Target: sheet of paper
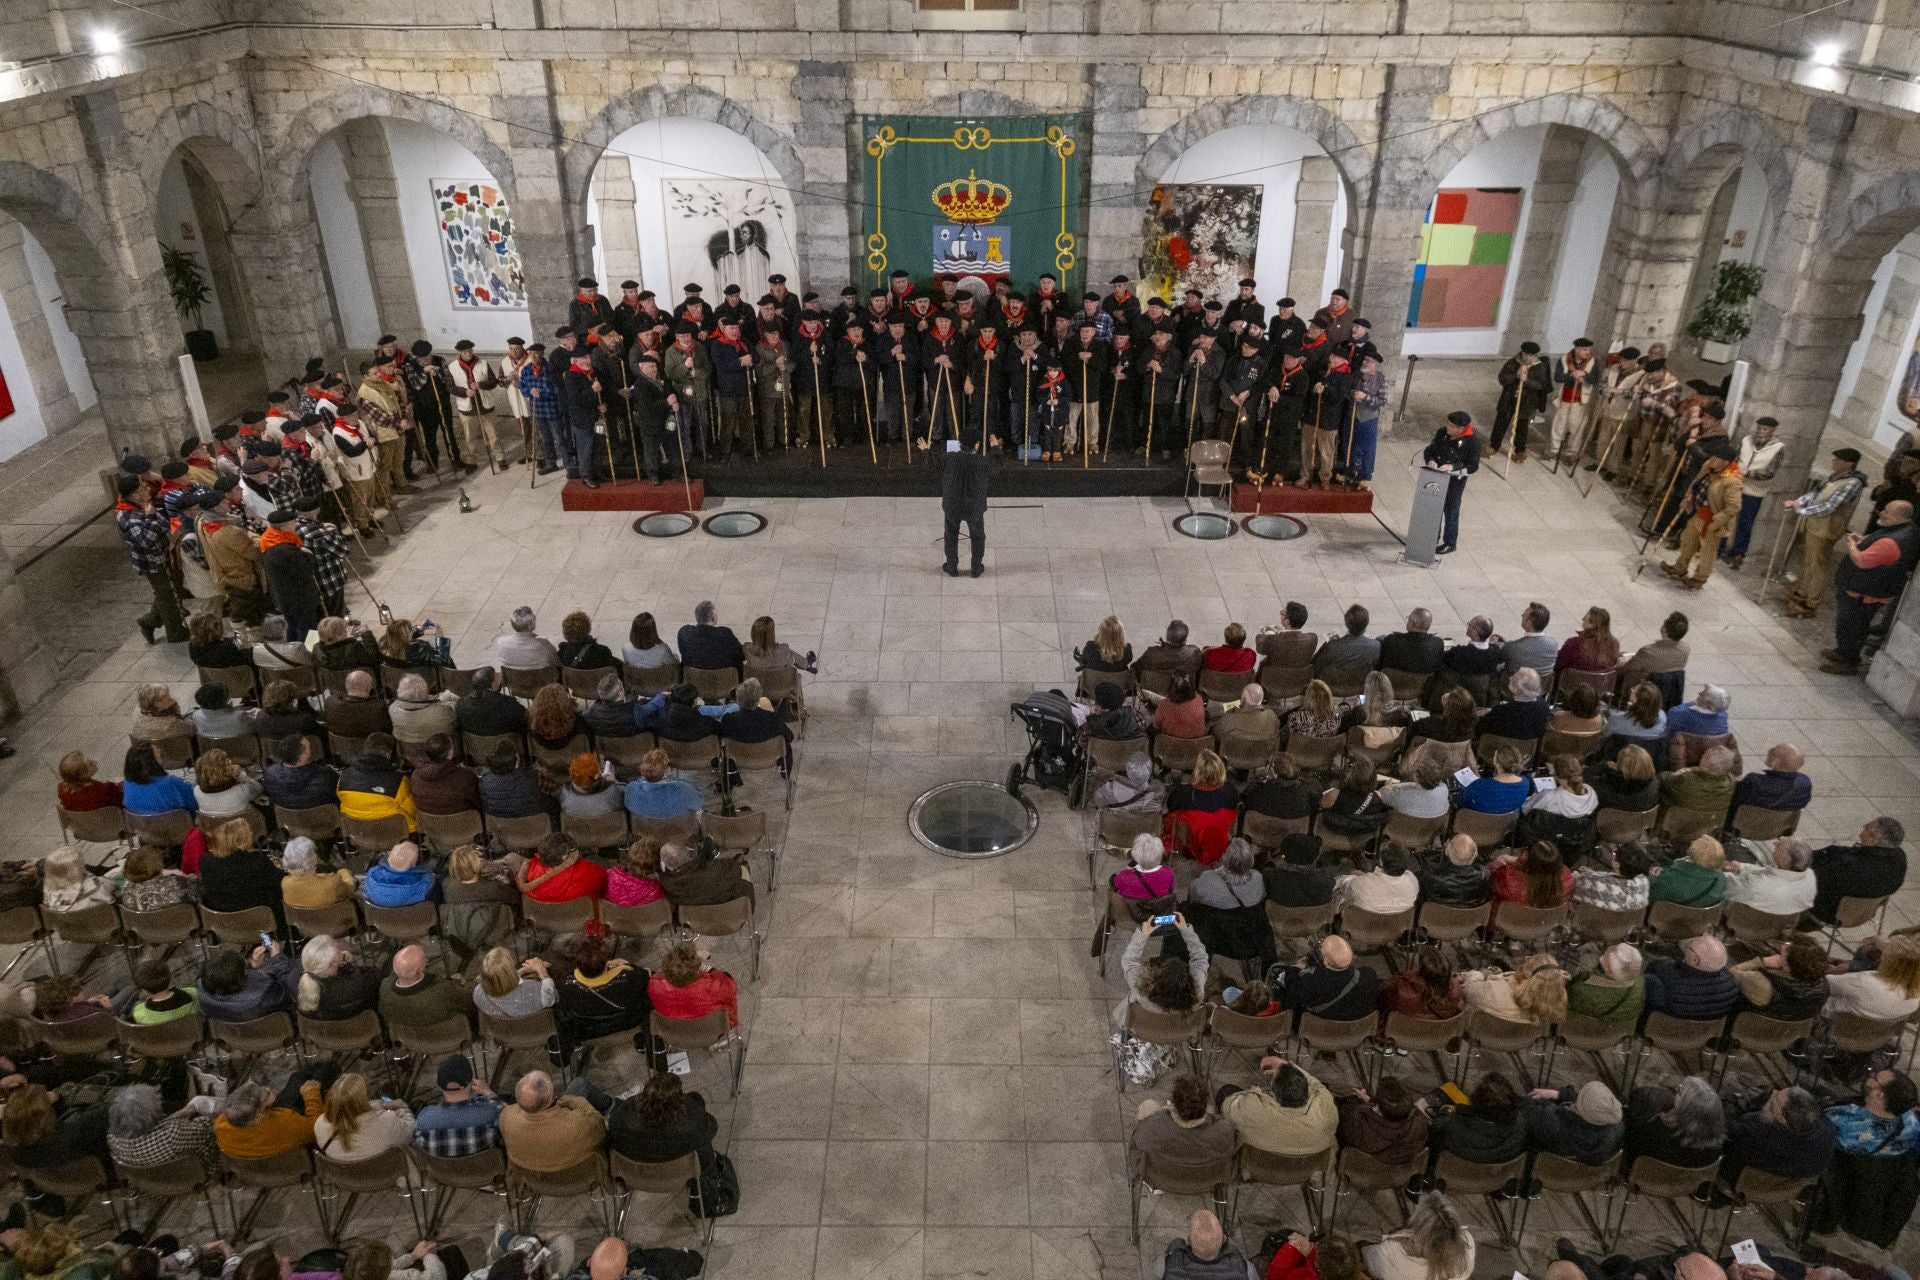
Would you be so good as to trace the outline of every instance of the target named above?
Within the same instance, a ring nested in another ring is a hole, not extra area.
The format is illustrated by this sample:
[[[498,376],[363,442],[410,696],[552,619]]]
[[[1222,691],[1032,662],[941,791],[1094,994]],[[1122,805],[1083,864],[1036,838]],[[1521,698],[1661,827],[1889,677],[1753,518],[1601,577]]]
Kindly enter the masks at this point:
[[[961,443],[956,439],[949,439],[946,443],[946,452],[951,453],[957,453],[961,451]]]
[[[1732,1247],[1732,1253],[1735,1261],[1742,1264],[1757,1266],[1765,1265],[1760,1255],[1754,1240],[1750,1238],[1742,1241],[1735,1242]]]
[[[1470,767],[1462,767],[1453,775],[1454,779],[1460,786],[1465,787],[1478,779],[1478,773]]]

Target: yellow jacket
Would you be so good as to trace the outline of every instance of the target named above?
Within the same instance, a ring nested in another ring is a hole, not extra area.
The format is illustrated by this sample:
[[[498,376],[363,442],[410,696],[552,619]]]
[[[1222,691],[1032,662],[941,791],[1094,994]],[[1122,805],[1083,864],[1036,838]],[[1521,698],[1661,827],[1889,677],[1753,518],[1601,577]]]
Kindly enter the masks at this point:
[[[342,817],[365,821],[375,821],[394,816],[403,817],[411,828],[416,820],[414,803],[408,782],[403,777],[395,794],[391,797],[377,792],[349,790],[344,787],[337,793]]]

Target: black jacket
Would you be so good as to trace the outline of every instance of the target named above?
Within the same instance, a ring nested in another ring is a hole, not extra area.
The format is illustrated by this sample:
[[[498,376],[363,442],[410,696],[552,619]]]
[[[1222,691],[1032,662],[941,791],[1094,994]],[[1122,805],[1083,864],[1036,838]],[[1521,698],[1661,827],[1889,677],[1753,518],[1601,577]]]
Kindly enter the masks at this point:
[[[1629,1161],[1645,1157],[1683,1168],[1696,1168],[1710,1163],[1721,1154],[1721,1146],[1693,1147],[1683,1145],[1673,1129],[1660,1117],[1673,1105],[1675,1094],[1663,1087],[1642,1086],[1631,1091],[1626,1109],[1625,1151]]]
[[[243,911],[257,906],[280,907],[282,874],[264,850],[248,849],[234,852],[224,857],[207,856],[202,858],[199,869],[202,906],[218,912]]]
[[[696,1091],[682,1094],[683,1114],[675,1122],[665,1125],[647,1122],[638,1114],[638,1096],[617,1101],[607,1116],[608,1144],[610,1149],[636,1161],[647,1163],[663,1163],[677,1159],[691,1152],[710,1154],[712,1141],[717,1134],[717,1121],[706,1109],[702,1095]]]
[[[683,665],[690,668],[740,668],[744,662],[743,649],[736,635],[728,627],[688,624],[681,627],[677,634],[677,646]]]
[[[984,515],[987,501],[989,465],[985,456],[964,448],[958,454],[944,455],[943,486],[943,511],[947,518],[956,519]]]
[[[641,374],[635,376],[630,384],[629,409],[636,428],[644,432],[664,432],[671,411],[666,399],[671,390],[663,381]]]
[[[301,546],[290,543],[279,543],[263,553],[262,559],[266,574],[268,589],[276,610],[287,616],[305,615],[310,619],[318,617],[322,610],[322,600],[311,553]]]
[[[583,985],[571,972],[558,982],[555,1016],[563,1045],[571,1047],[599,1037],[645,1027],[649,1024],[651,1009],[648,987],[650,976],[648,970],[636,966],[628,968],[598,986]]]
[[[1478,434],[1472,430],[1456,439],[1444,427],[1437,432],[1422,454],[1427,465],[1437,467],[1451,464],[1456,482],[1478,470],[1481,458],[1482,443]]]
[[[594,388],[594,380],[590,374],[569,369],[564,378],[562,402],[568,427],[575,432],[592,432],[599,418],[601,409],[599,394]]]
[[[1470,1106],[1459,1106],[1443,1110],[1433,1118],[1431,1130],[1435,1149],[1475,1163],[1499,1164],[1512,1159],[1526,1151],[1527,1130],[1519,1110],[1501,1117],[1483,1113]]]
[[[1475,735],[1476,740],[1486,734],[1525,740],[1539,739],[1544,733],[1554,710],[1544,698],[1525,702],[1515,700],[1498,704],[1479,720]]]
[[[1268,900],[1282,907],[1321,906],[1331,902],[1336,878],[1334,870],[1323,866],[1302,866],[1276,861],[1261,869]]]
[[[1901,887],[1906,874],[1906,858],[1902,849],[1849,845],[1831,845],[1814,851],[1811,865],[1816,877],[1816,898],[1812,911],[1821,921],[1832,922],[1841,897],[1874,898],[1891,895]]]
[[[275,805],[288,809],[308,808],[336,802],[337,775],[331,766],[322,761],[314,761],[304,766],[293,766],[277,763],[268,766],[263,775],[263,787],[268,800]]]
[[[1316,959],[1304,969],[1287,968],[1280,971],[1280,998],[1286,1007],[1313,1013],[1322,1018],[1345,1021],[1365,1016],[1373,1011],[1377,1000],[1379,981],[1374,971],[1356,962],[1343,971],[1324,968]]]
[[[455,705],[456,723],[462,732],[483,736],[522,733],[526,731],[528,721],[526,708],[514,697],[496,690],[462,697]]]
[[[1396,670],[1419,674],[1429,674],[1439,669],[1445,650],[1445,644],[1440,637],[1426,633],[1399,632],[1381,637],[1378,668],[1388,670]]]
[[[1835,1131],[1824,1115],[1819,1116],[1814,1127],[1803,1134],[1768,1120],[1762,1112],[1768,1097],[1764,1093],[1750,1109],[1741,1109],[1734,1099],[1724,1099],[1727,1129],[1721,1169],[1723,1177],[1730,1186],[1747,1166],[1789,1179],[1817,1177],[1826,1171],[1835,1150]]]
[[[326,1020],[347,1019],[377,1007],[383,977],[378,970],[349,963],[344,965],[331,978],[315,978],[320,990],[317,1005],[311,1012],[303,1011],[303,1016]]]
[[[1601,1165],[1620,1147],[1624,1133],[1624,1124],[1594,1125],[1579,1117],[1569,1105],[1576,1092],[1571,1086],[1561,1089],[1561,1101],[1530,1099],[1523,1103],[1522,1116],[1526,1128],[1528,1144],[1533,1150],[1549,1152],[1583,1164]]]

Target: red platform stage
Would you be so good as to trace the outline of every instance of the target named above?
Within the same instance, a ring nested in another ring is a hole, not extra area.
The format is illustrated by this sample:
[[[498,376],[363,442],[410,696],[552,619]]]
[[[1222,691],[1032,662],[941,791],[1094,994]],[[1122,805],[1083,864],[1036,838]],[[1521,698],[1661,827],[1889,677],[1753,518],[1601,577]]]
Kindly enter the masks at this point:
[[[589,489],[578,480],[568,480],[562,492],[562,509],[568,511],[624,511],[649,512],[700,511],[705,501],[704,480],[695,477],[691,482],[691,509],[688,504],[688,487],[679,482],[655,484],[632,480],[602,482],[597,488]]]
[[[1257,488],[1250,483],[1236,483],[1233,488],[1231,509],[1234,513],[1255,514],[1369,514],[1373,508],[1372,491],[1335,488],[1311,489],[1281,484]]]

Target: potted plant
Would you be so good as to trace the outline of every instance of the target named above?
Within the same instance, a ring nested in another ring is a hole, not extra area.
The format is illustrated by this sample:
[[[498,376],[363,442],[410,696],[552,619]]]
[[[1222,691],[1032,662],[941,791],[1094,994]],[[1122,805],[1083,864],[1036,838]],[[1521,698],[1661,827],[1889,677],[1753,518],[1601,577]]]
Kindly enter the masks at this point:
[[[215,334],[202,326],[202,310],[212,298],[212,292],[197,258],[190,252],[162,244],[163,267],[172,301],[181,317],[190,324],[184,335],[186,350],[197,363],[215,360],[219,353]]]
[[[1738,343],[1750,333],[1748,306],[1761,290],[1765,269],[1742,263],[1724,261],[1718,264],[1711,289],[1686,327],[1684,333],[1699,342],[1702,360],[1723,365],[1732,360]]]

